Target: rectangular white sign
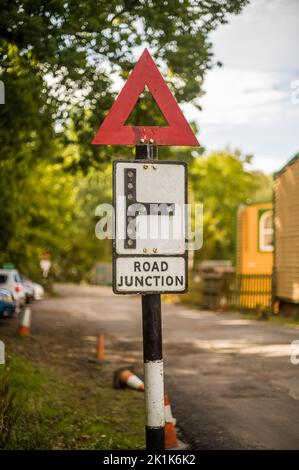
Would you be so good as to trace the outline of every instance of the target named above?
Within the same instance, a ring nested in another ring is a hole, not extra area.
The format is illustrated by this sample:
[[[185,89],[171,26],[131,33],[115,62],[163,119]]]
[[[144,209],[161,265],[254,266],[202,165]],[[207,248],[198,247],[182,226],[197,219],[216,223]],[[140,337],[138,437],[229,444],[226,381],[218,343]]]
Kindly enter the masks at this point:
[[[116,258],[116,288],[119,293],[124,292],[145,292],[149,291],[154,292],[166,291],[173,292],[183,292],[186,288],[186,265],[184,257],[122,257]]]
[[[115,293],[174,292],[184,292],[187,288],[187,259],[185,246],[186,234],[187,174],[186,163],[180,162],[139,160],[134,162],[121,160],[114,162],[114,185],[113,190],[115,214],[115,237],[113,249],[113,288]]]

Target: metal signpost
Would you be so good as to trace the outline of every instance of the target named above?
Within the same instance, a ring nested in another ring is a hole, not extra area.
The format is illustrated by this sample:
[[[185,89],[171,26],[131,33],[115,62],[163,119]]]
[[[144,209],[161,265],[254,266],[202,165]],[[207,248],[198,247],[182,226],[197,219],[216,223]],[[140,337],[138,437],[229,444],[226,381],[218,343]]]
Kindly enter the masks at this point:
[[[142,309],[146,426],[146,445],[148,450],[155,451],[164,450],[164,388],[161,317],[161,293],[186,293],[188,281],[187,253],[185,247],[187,232],[186,207],[187,201],[187,171],[186,164],[176,161],[157,161],[158,145],[178,145],[191,146],[199,144],[159,71],[146,49],[132,71],[130,76],[94,138],[93,144],[136,145],[136,161],[114,160],[113,185],[113,192],[115,216],[115,235],[113,243],[113,291],[117,294],[128,294],[137,293],[142,295]],[[160,127],[126,126],[125,122],[146,85],[149,89],[170,126]]]

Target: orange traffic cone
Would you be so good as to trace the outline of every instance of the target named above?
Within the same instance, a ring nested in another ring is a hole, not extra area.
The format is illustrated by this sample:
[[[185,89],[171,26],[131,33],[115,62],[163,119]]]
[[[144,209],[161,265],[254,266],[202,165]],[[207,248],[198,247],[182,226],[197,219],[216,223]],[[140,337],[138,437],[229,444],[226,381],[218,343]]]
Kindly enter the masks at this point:
[[[20,336],[29,336],[30,334],[31,315],[31,311],[30,308],[26,307],[23,313],[21,314],[19,323],[19,327],[18,332]]]
[[[115,371],[113,380],[113,384],[114,388],[119,389],[125,388],[128,387],[136,390],[143,391],[144,391],[144,384],[142,380],[134,373],[132,368],[125,367]]]
[[[96,355],[96,359],[99,361],[104,361],[105,353],[105,348],[104,335],[102,334],[98,336],[97,342]]]
[[[173,449],[177,447],[178,445],[176,434],[175,425],[175,419],[173,418],[169,399],[167,394],[164,395],[165,415],[165,449]]]

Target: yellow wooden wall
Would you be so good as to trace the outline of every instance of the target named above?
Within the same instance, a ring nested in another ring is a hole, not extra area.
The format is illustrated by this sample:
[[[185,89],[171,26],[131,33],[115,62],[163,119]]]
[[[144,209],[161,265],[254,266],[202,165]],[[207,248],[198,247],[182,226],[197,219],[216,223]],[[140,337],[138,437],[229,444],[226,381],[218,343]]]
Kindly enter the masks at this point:
[[[273,267],[273,252],[261,252],[259,249],[259,211],[273,210],[272,203],[258,203],[239,208],[237,216],[237,273],[244,275],[271,275]],[[265,288],[269,284],[269,280],[264,277],[248,276],[240,278],[240,297],[239,301],[242,306],[246,308],[269,307],[271,302],[271,296]]]
[[[275,264],[276,286],[276,297],[290,301],[295,303],[299,303],[299,158],[297,158],[276,175],[275,180]]]
[[[260,252],[258,246],[258,234],[259,210],[265,210],[272,209],[273,205],[270,203],[259,203],[241,207],[238,209],[237,220],[237,270],[239,274],[271,274],[273,266],[273,252]]]

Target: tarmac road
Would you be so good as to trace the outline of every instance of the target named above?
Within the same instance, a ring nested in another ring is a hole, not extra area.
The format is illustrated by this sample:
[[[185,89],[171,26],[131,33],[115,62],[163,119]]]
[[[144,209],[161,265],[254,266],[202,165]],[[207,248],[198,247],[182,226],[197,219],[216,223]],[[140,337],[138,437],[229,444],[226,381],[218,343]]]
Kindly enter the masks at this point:
[[[163,305],[163,337],[166,383],[174,415],[186,439],[194,449],[299,449],[299,365],[292,365],[290,361],[291,342],[299,339],[299,330],[244,319],[236,315],[193,310],[183,306]],[[46,329],[50,335],[59,334],[61,338],[79,333],[82,341],[88,341],[100,332],[105,334],[108,357],[121,364],[133,362],[142,374],[142,361],[141,300],[136,296],[115,296],[109,288],[67,285],[59,285],[55,288],[60,296],[33,304],[33,334]]]

